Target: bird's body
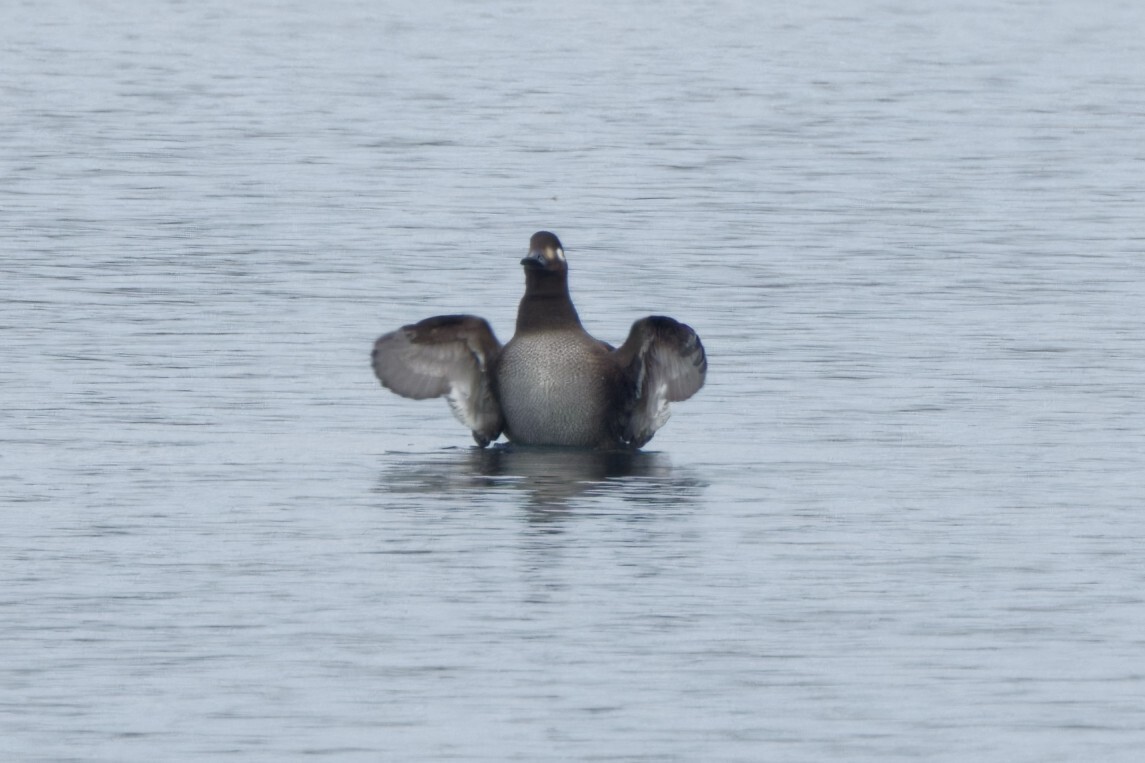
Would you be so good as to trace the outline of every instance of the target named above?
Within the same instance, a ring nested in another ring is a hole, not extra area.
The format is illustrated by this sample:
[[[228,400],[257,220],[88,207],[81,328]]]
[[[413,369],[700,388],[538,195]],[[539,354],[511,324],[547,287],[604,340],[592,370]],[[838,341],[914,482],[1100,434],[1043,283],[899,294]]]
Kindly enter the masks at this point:
[[[574,446],[596,446],[609,444],[611,436],[606,425],[611,399],[609,385],[615,375],[607,366],[607,350],[583,331],[544,332],[515,336],[505,347],[496,366],[497,387],[508,439],[523,444],[558,444]]]
[[[456,416],[471,429],[478,444],[484,446],[504,433],[512,443],[606,448],[643,446],[668,418],[668,402],[687,399],[703,385],[707,364],[702,344],[692,329],[667,317],[651,316],[637,321],[619,350],[593,337],[583,329],[568,292],[566,260],[558,238],[549,232],[539,232],[532,237],[529,256],[522,261],[526,271],[526,291],[519,308],[516,335],[502,347],[485,320],[469,315],[437,316],[381,336],[374,345],[373,369],[383,385],[406,397],[419,398],[446,396]]]

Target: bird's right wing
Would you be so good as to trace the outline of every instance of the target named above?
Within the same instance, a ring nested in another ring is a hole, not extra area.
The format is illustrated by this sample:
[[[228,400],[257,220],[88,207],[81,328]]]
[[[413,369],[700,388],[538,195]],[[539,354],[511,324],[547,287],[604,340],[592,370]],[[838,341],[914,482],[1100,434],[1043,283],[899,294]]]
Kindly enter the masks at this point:
[[[372,355],[373,369],[382,385],[400,395],[415,399],[422,399],[446,396],[454,415],[471,430],[477,443],[483,447],[501,434],[503,423],[501,409],[492,391],[491,368],[502,347],[486,320],[471,315],[448,315],[429,318],[383,335],[375,342]]]

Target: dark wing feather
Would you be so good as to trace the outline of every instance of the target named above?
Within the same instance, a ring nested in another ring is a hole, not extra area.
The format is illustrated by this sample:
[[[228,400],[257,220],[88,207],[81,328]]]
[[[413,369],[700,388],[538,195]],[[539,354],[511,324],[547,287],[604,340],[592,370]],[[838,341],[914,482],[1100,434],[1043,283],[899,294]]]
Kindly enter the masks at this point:
[[[381,336],[375,343],[372,355],[373,369],[382,385],[402,396],[418,399],[446,396],[455,416],[473,431],[474,438],[482,447],[497,438],[502,430],[502,412],[492,390],[491,369],[501,348],[488,323],[479,317],[466,315],[446,315],[426,319]]]
[[[625,405],[627,416],[622,437],[634,447],[640,447],[651,439],[654,434],[670,417],[669,403],[688,399],[704,385],[707,368],[706,355],[700,339],[691,327],[664,316],[650,316],[634,322],[626,342],[613,354],[628,379],[629,398]]]

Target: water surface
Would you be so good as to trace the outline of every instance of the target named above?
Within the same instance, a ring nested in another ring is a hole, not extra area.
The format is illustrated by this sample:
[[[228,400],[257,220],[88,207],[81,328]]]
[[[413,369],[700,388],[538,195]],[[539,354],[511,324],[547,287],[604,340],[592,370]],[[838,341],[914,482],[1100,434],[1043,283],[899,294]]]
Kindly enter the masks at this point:
[[[118,8],[61,0],[0,11],[0,392],[0,642],[0,750],[8,760],[302,759],[361,760],[1136,760],[1145,743],[1144,629],[1145,267],[1141,214],[1145,176],[1145,11],[1135,2],[963,4],[952,8],[834,0],[781,8],[750,3],[535,6],[507,3],[147,3]],[[641,315],[669,313],[697,328],[710,354],[709,382],[639,454],[474,449],[442,401],[404,401],[379,388],[368,367],[369,345],[379,333],[439,312],[480,313],[508,340],[523,282],[518,262],[532,231],[552,228],[568,247],[574,299],[589,331],[615,344]]]

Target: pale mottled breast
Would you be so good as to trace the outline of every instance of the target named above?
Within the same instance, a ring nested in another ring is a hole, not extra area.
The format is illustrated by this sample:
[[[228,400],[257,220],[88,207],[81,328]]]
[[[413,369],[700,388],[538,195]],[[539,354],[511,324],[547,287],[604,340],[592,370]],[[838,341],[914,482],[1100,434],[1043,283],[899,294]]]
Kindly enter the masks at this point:
[[[609,409],[612,402],[610,378],[611,367],[604,346],[580,330],[549,331],[519,335],[506,345],[498,362],[496,377],[507,436],[515,443],[536,445],[601,446],[612,441],[607,425]]]

